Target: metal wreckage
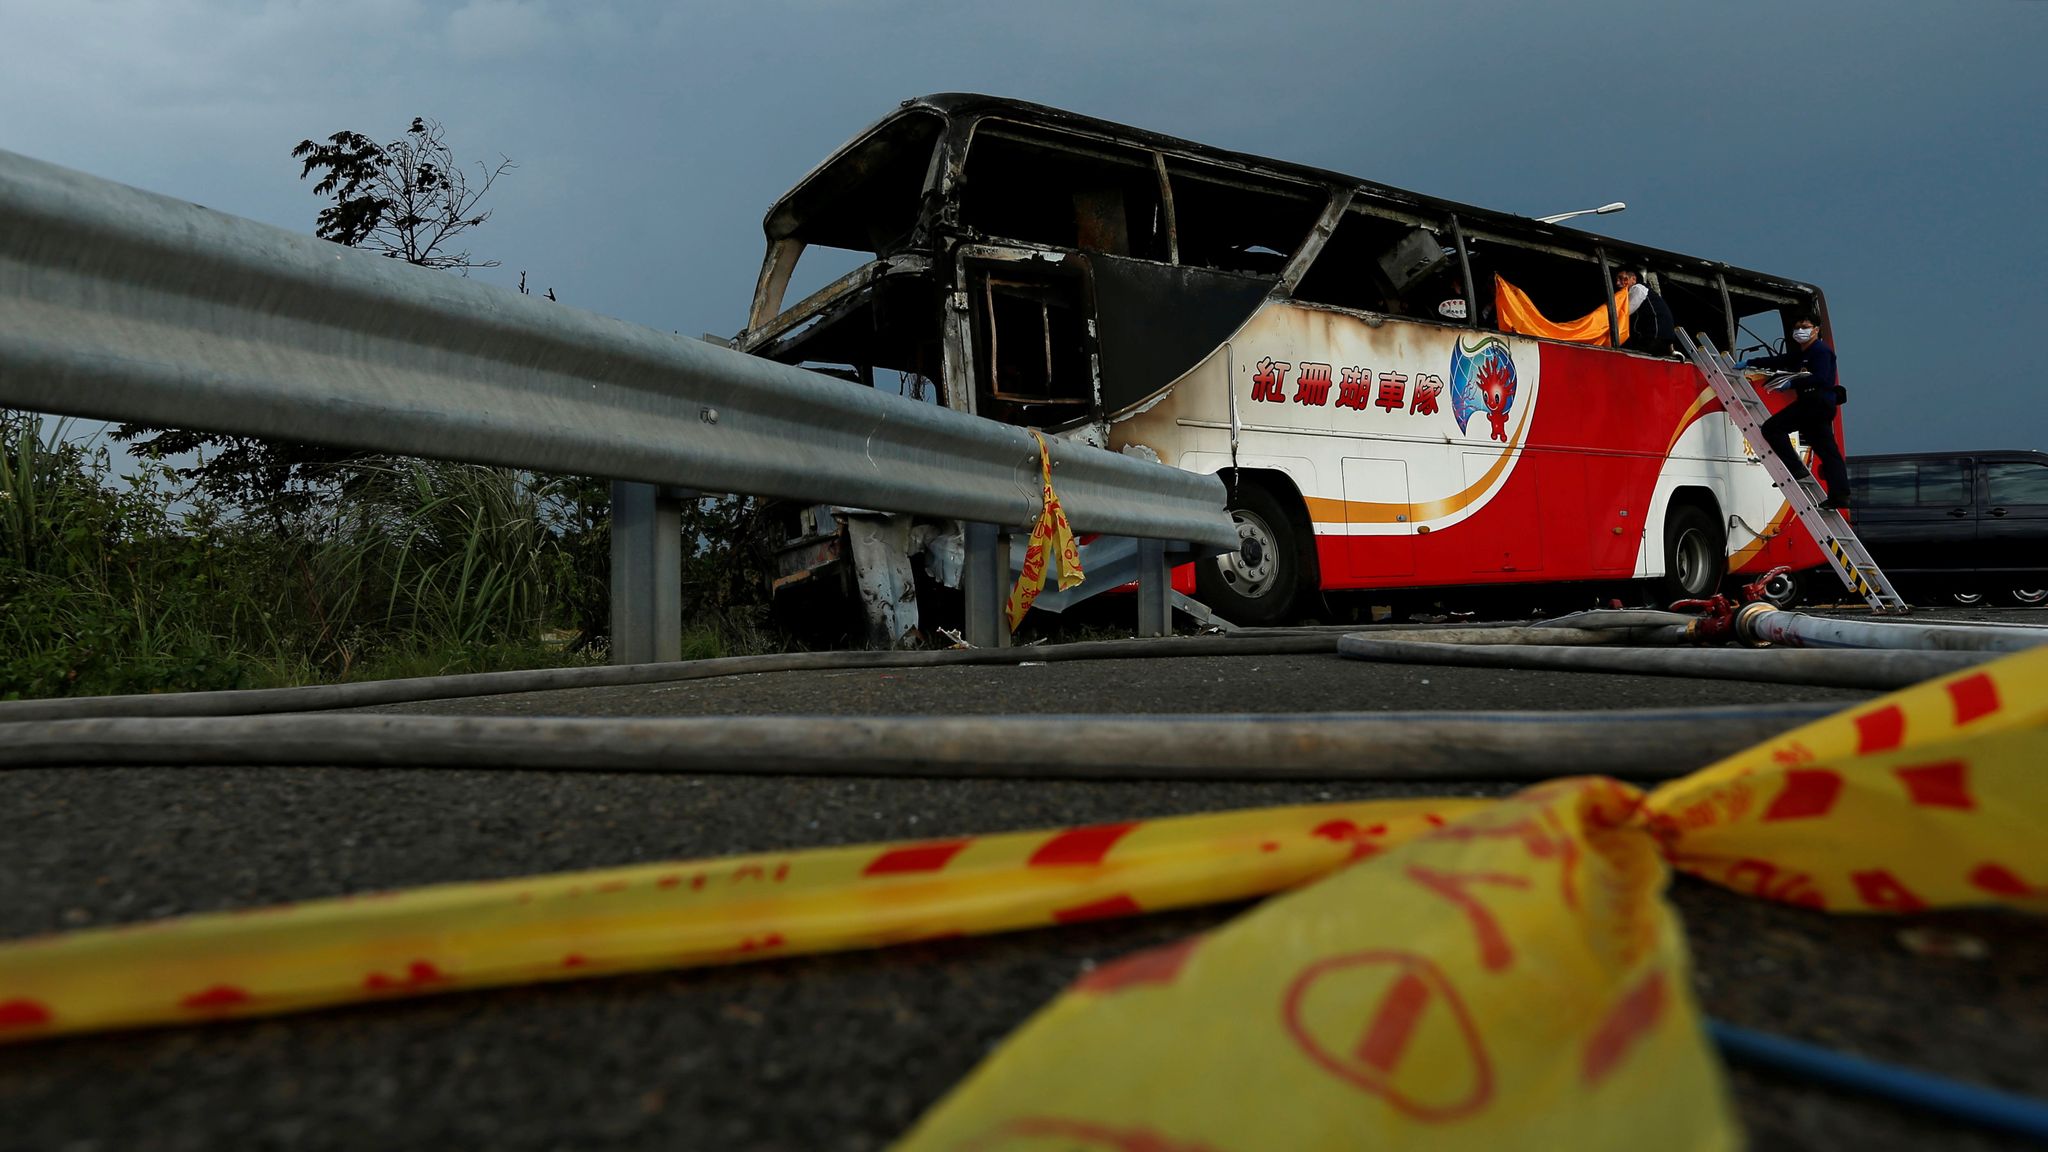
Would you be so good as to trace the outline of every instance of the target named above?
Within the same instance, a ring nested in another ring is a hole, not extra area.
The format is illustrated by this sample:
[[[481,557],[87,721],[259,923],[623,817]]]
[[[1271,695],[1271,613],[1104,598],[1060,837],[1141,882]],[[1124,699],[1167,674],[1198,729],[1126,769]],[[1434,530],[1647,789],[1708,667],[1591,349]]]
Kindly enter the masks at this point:
[[[1669,597],[1708,595],[1735,572],[1813,568],[1824,560],[1784,507],[1746,442],[1701,399],[1700,378],[1645,326],[1616,311],[1615,270],[1639,270],[1680,328],[1771,339],[1796,311],[1826,308],[1812,286],[1375,184],[1337,173],[1238,154],[1027,103],[950,93],[909,100],[805,175],[765,216],[767,249],[737,349],[952,408],[1224,478],[1242,547],[1195,564],[1192,549],[1172,554],[1180,606],[1242,623],[1278,622],[1321,591],[1654,579]],[[963,572],[961,525],[821,504],[782,508],[776,597],[858,591],[871,644],[914,644]],[[1067,592],[1048,588],[1035,606],[1054,611],[1127,584],[1137,569],[1133,540],[1082,539],[1087,581]],[[799,260],[811,248],[865,261],[794,304],[784,306]],[[1576,329],[1533,330],[1502,319],[1508,302],[1526,316],[1588,314]]]

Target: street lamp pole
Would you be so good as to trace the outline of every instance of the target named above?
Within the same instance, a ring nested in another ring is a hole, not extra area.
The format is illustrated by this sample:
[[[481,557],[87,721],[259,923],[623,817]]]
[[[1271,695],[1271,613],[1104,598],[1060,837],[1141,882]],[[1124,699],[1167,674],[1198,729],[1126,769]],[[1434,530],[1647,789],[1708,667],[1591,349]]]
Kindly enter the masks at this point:
[[[1555,224],[1578,216],[1592,214],[1608,214],[1623,211],[1628,206],[1623,202],[1616,201],[1596,208],[1580,210],[1558,214],[1538,217],[1538,221],[1548,224]]]

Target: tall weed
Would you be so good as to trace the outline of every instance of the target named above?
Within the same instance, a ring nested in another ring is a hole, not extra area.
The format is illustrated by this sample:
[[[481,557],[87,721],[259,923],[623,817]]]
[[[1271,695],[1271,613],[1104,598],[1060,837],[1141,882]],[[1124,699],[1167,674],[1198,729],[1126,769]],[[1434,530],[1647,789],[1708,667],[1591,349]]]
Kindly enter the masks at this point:
[[[355,678],[394,669],[528,666],[570,659],[542,642],[568,569],[541,514],[551,484],[516,472],[431,461],[393,461],[284,515],[242,516],[197,490],[179,490],[169,469],[145,462],[133,475],[118,478],[106,446],[26,413],[0,413],[0,698],[254,686]]]
[[[604,659],[608,541],[602,483],[444,461],[356,457],[343,476],[295,489],[289,501],[249,508],[230,505],[156,461],[120,478],[106,446],[32,414],[0,410],[0,698],[262,686],[587,662]],[[780,646],[767,623],[763,593],[768,565],[751,502],[723,497],[698,501],[685,516],[684,593],[691,654],[763,651]]]

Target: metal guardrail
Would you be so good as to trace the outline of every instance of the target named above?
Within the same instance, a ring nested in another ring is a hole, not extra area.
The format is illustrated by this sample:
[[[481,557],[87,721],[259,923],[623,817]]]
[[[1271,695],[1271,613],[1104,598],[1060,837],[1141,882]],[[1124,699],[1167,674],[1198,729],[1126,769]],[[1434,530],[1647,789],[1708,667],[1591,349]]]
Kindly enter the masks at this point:
[[[1004,528],[1028,525],[1040,511],[1037,445],[1027,431],[437,271],[428,270],[0,151],[0,405],[91,418],[149,423],[723,492],[735,492],[943,517]],[[1075,530],[1231,549],[1238,543],[1220,480],[1070,442],[1051,440],[1056,486]]]

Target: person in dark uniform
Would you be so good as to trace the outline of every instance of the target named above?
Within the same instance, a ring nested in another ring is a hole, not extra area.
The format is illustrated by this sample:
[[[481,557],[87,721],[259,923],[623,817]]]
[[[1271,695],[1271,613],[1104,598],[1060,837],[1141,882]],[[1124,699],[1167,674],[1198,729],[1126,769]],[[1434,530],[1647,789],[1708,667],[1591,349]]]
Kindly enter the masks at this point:
[[[1661,296],[1644,284],[1635,269],[1625,269],[1615,272],[1615,285],[1617,292],[1626,292],[1630,335],[1621,347],[1658,356],[1668,356],[1672,351],[1674,326],[1668,306]]]
[[[1827,497],[1818,507],[1837,511],[1849,508],[1849,486],[1845,464],[1832,430],[1837,412],[1847,393],[1839,386],[1836,353],[1820,335],[1819,326],[1810,312],[1795,314],[1792,335],[1793,345],[1783,354],[1744,361],[1743,366],[1803,372],[1789,382],[1796,399],[1761,425],[1762,436],[1796,476],[1801,470],[1801,462],[1791,446],[1790,433],[1797,431],[1819,459]]]

